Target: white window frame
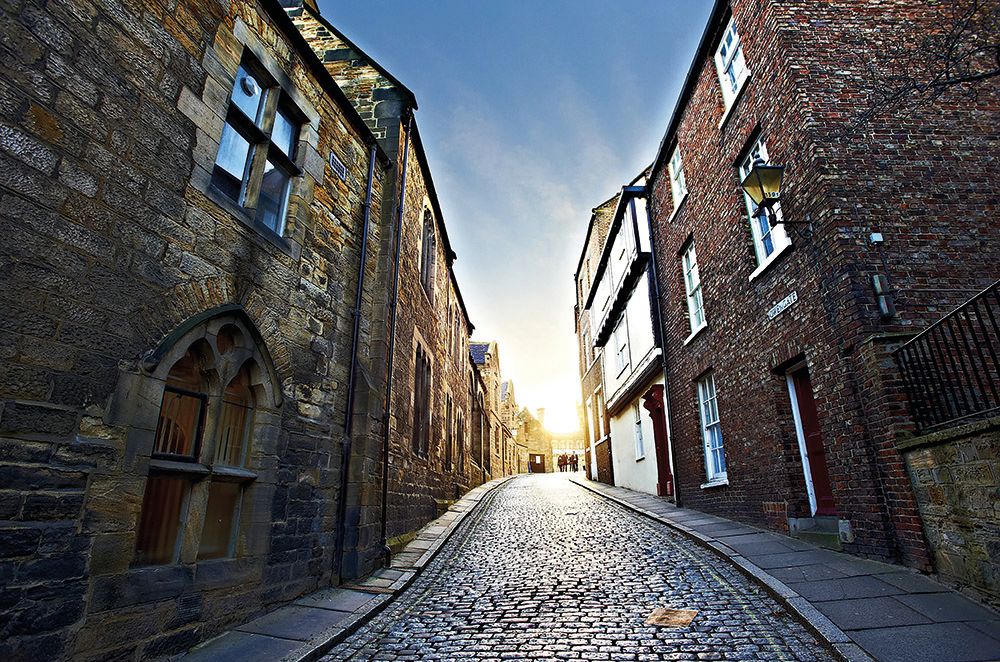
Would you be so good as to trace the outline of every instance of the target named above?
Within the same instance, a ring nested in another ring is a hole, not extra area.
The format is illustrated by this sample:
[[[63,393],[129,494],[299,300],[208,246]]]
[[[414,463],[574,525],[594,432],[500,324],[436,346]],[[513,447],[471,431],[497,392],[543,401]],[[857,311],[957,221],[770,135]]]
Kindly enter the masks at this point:
[[[685,287],[688,308],[690,328],[692,337],[708,324],[704,309],[701,282],[694,242],[692,240],[682,255],[682,269]]]
[[[746,63],[741,40],[732,15],[716,49],[714,58],[717,69],[719,81],[725,104],[727,110],[732,106],[749,76],[749,72]]]
[[[779,202],[774,203],[769,212],[776,219],[773,227],[763,215],[754,217],[757,207],[745,191],[743,193],[752,235],[755,252],[759,266],[754,276],[792,244],[781,222],[784,216]],[[767,162],[769,157],[763,138],[759,136],[741,161],[738,169],[741,183],[752,169],[753,164],[758,157]]]
[[[668,169],[670,180],[674,210],[678,208],[688,193],[681,152],[679,146],[675,146],[668,165]]]
[[[641,405],[636,401],[633,405],[634,422],[633,420],[634,430],[635,456],[636,461],[644,459],[645,455],[644,440],[642,430]]]
[[[699,413],[701,424],[704,449],[707,483],[702,487],[728,483],[728,479],[723,440],[717,402],[717,393],[714,378],[714,373],[710,373],[697,382],[699,409]]]
[[[617,374],[619,375],[628,368],[630,363],[628,355],[628,336],[627,331],[626,318],[623,316],[619,321],[613,332],[613,339],[615,351],[616,366]]]

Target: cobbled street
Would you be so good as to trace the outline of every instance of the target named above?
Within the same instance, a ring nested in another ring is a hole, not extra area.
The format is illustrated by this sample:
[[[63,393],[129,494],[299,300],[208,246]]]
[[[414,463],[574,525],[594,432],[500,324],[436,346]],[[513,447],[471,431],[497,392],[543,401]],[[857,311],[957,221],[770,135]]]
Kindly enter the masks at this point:
[[[381,614],[332,651],[324,660],[716,660],[830,660],[833,655],[769,596],[727,564],[670,529],[640,517],[569,482],[562,474],[520,476],[496,490],[473,517],[466,521],[409,590]],[[699,611],[690,626],[677,628],[648,626],[643,623],[656,606]]]

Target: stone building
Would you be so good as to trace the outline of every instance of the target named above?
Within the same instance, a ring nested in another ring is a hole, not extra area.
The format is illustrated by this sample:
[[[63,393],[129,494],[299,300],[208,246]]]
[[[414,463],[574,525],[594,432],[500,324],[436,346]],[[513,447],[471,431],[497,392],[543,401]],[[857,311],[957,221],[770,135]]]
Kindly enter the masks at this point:
[[[524,447],[527,459],[526,471],[533,473],[544,473],[557,470],[553,465],[551,436],[544,426],[544,409],[539,409],[537,418],[525,407],[520,411],[517,438]]]
[[[938,540],[959,526],[955,521],[922,521],[918,502],[934,495],[934,478],[924,457],[910,465],[919,486],[916,495],[898,446],[914,432],[893,351],[905,340],[994,281],[999,253],[996,186],[997,91],[984,85],[977,99],[958,102],[948,94],[925,106],[889,110],[859,128],[852,125],[869,95],[866,53],[857,40],[914,44],[941,23],[935,6],[873,2],[792,4],[717,1],[655,160],[648,185],[660,298],[677,496],[684,505],[812,539],[862,555],[893,560],[959,577],[956,581],[987,588],[998,559],[977,551],[954,551],[943,566]],[[785,167],[780,203],[764,216],[740,188],[758,159]],[[990,489],[979,474],[966,482],[969,492],[946,486],[970,511]],[[999,549],[995,529],[967,522],[966,534],[981,549]],[[969,463],[988,450],[993,429],[971,433]],[[955,438],[926,443],[955,444]]]
[[[313,2],[284,2],[298,29],[373,131],[394,166],[386,180],[380,213],[384,226],[393,230],[380,236],[379,282],[390,295],[385,320],[374,320],[386,339],[376,347],[377,371],[370,377],[391,395],[383,413],[382,442],[367,451],[357,487],[360,503],[374,504],[351,513],[360,523],[354,557],[344,558],[352,574],[364,574],[380,562],[379,546],[370,544],[376,538],[389,545],[434,517],[450,500],[492,475],[490,459],[469,452],[477,408],[485,404],[484,416],[495,418],[499,410],[493,397],[478,404],[476,367],[469,359],[472,325],[452,267],[456,257],[449,240],[415,116],[418,102],[411,91],[320,14]],[[387,490],[387,511],[383,519],[377,491]],[[387,476],[388,486],[369,480],[372,474]],[[388,449],[388,472],[378,468],[385,461],[384,448]],[[499,430],[492,430],[499,446]]]
[[[0,144],[0,209],[6,225],[0,267],[3,330],[0,334],[0,473],[3,603],[0,655],[3,659],[98,659],[164,656],[182,651],[202,638],[338,578],[342,458],[357,397],[351,375],[371,370],[375,334],[354,322],[378,316],[376,268],[381,223],[365,204],[380,205],[388,155],[276,3],[180,3],[175,8],[146,4],[139,15],[112,2],[108,9],[65,3],[18,5],[7,16],[0,104],[4,137]]]
[[[345,63],[327,39],[352,46],[314,11],[288,2],[197,3],[181,0],[173,6],[51,3],[7,9],[0,80],[0,208],[7,236],[0,250],[0,531],[1,538],[0,657],[6,660],[156,658],[170,655],[312,590],[364,574],[383,562],[386,543],[423,525],[450,499],[489,476],[474,470],[472,420],[500,415],[488,406],[467,343],[473,328],[451,267],[454,259],[415,122],[413,94],[359,50]]]
[[[584,243],[574,277],[574,285],[576,300],[574,308],[574,327],[578,343],[578,356],[581,385],[581,400],[584,408],[583,429],[587,444],[585,459],[589,478],[614,485],[613,467],[610,440],[605,414],[604,393],[604,379],[602,355],[603,348],[595,345],[590,312],[585,307],[594,282],[594,276],[603,251],[611,221],[619,199],[617,194],[592,210]]]
[[[482,378],[485,416],[484,426],[485,444],[483,450],[483,467],[486,473],[493,478],[518,473],[518,458],[519,454],[514,430],[509,427],[504,417],[502,379],[498,345],[495,341],[475,342],[471,342],[471,357]]]

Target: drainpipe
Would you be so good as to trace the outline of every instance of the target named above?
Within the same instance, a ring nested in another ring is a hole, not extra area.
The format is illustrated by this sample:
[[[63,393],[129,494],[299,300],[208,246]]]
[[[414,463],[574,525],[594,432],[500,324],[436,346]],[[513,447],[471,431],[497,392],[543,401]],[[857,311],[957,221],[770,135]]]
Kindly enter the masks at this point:
[[[335,554],[338,576],[342,575],[342,565],[347,528],[346,517],[346,503],[348,488],[350,463],[352,448],[353,409],[356,392],[355,380],[358,363],[358,350],[361,316],[361,310],[367,255],[367,249],[373,192],[374,172],[377,150],[377,144],[373,142],[370,148],[365,200],[363,207],[363,228],[356,294],[353,311],[353,324],[351,346],[351,360],[348,381],[348,387],[341,462],[341,480],[338,505],[338,528]]]
[[[663,323],[659,282],[657,271],[657,261],[656,244],[653,233],[653,222],[655,202],[652,187],[652,178],[654,174],[651,170],[646,186],[647,207],[648,217],[647,222],[651,254],[651,275],[655,302],[656,332],[655,337],[661,349],[661,364],[664,382],[664,414],[670,463],[673,482],[675,505],[682,506],[677,467],[672,439],[671,409],[669,391],[668,366],[665,343],[663,337]]]
[[[394,274],[390,312],[390,326],[388,347],[384,414],[383,419],[381,503],[380,524],[380,535],[383,551],[385,567],[388,567],[391,561],[391,551],[387,539],[388,478],[390,449],[390,427],[392,396],[392,383],[394,364],[394,352],[396,333],[401,245],[401,233],[405,203],[406,181],[408,164],[409,142],[412,120],[412,111],[408,111],[404,134],[404,149],[399,188],[395,234]]]

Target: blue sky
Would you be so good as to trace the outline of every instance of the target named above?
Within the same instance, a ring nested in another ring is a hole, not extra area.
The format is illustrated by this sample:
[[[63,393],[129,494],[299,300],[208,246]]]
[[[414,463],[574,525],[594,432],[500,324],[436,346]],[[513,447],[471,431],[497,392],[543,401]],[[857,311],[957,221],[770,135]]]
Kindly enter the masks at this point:
[[[455,269],[479,339],[497,339],[504,374],[514,380],[518,402],[531,408],[546,407],[554,427],[564,427],[580,397],[576,345],[573,329],[573,279],[591,209],[612,195],[653,159],[711,7],[711,0],[652,0],[618,3],[589,0],[463,0],[319,0],[322,13],[415,93],[420,107],[416,115],[453,247],[458,254]]]

